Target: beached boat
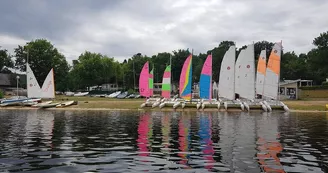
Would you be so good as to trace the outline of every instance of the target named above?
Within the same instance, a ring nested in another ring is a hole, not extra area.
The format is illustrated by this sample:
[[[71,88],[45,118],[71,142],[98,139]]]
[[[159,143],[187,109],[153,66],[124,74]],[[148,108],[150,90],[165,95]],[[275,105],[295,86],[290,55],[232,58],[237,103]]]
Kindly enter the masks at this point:
[[[55,106],[58,108],[63,107],[67,107],[73,105],[74,103],[74,101],[69,101],[61,103]]]
[[[90,93],[88,92],[80,92],[75,94],[72,96],[77,96],[75,97],[80,96],[86,96]]]

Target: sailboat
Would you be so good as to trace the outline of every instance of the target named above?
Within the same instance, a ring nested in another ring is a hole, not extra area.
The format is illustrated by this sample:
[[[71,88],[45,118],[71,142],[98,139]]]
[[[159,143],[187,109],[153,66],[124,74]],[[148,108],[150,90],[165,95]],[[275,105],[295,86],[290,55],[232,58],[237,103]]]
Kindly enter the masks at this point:
[[[236,68],[236,75],[237,73],[237,68],[239,72],[238,75],[240,83],[238,89],[239,87],[239,97],[248,100],[254,100],[255,98],[255,66],[254,49],[254,45],[252,44],[245,49],[244,54],[241,58],[241,64],[237,67]]]
[[[242,110],[245,108],[249,111],[249,105],[254,103],[255,95],[255,61],[254,44],[250,44],[252,45],[248,45],[246,49],[242,50],[239,55],[235,66],[235,87],[236,97],[237,95],[236,101],[239,102],[240,106]]]
[[[181,103],[183,109],[185,105],[185,101],[191,101],[192,96],[191,92],[192,94],[192,54],[190,54],[185,61],[180,75],[179,88],[179,93],[180,97],[184,100],[177,100],[177,101],[173,106],[174,109],[178,107]]]
[[[147,61],[144,65],[140,74],[139,81],[139,90],[140,96],[146,97],[146,98],[150,97],[149,79],[149,62]],[[142,103],[140,107],[144,107],[149,103],[149,99],[147,99],[145,103]]]
[[[235,66],[236,52],[236,48],[235,46],[231,46],[224,56],[221,64],[219,80],[219,97],[224,98],[222,99],[234,100],[235,98],[235,87],[234,83],[235,73]]]
[[[258,59],[257,71],[256,78],[256,95],[261,97],[262,98],[264,94],[264,84],[266,73],[266,50],[262,50]]]
[[[54,72],[53,67],[48,74],[43,84],[41,89],[42,93],[42,98],[55,98],[55,89],[54,76]]]
[[[161,96],[163,97],[162,102],[163,103],[160,103],[159,107],[162,108],[168,103],[173,103],[174,99],[173,100],[169,99],[171,98],[171,65],[167,65],[164,72],[162,82],[162,92]]]
[[[41,98],[42,96],[41,89],[35,76],[33,72],[28,63],[26,63],[26,69],[27,85],[27,97],[30,98]]]
[[[224,104],[226,110],[228,106],[228,102],[232,102],[235,98],[235,67],[236,51],[236,47],[234,46],[230,46],[229,50],[226,52],[224,56],[221,64],[219,80],[219,100],[220,102],[224,100]]]
[[[192,54],[188,56],[188,57],[185,61],[180,75],[179,88],[180,97],[188,101],[190,101],[192,96],[191,94],[192,78]]]
[[[269,110],[271,110],[271,106],[270,105],[278,106],[282,106],[283,107],[285,111],[289,111],[289,108],[283,102],[279,101],[279,97],[278,99],[279,94],[278,90],[279,88],[280,72],[281,54],[282,48],[282,44],[281,42],[279,43],[275,43],[272,49],[267,66],[265,79],[263,95],[265,100],[269,100],[267,101],[263,101],[266,106],[267,106]]]
[[[208,105],[212,103],[212,54],[209,55],[208,55],[205,61],[201,72],[199,86],[199,90],[200,98],[202,99],[201,102],[197,103],[196,107],[199,109],[201,104],[203,110],[207,104]],[[213,103],[217,104],[221,104],[215,101]]]
[[[277,100],[278,98],[278,89],[280,74],[280,68],[281,54],[281,50],[282,48],[281,43],[276,43],[273,47],[272,51],[271,52],[266,70],[266,75],[265,79],[264,90],[263,94],[264,96],[274,100]]]
[[[153,96],[153,90],[154,84],[153,83],[154,75],[152,74],[154,74],[153,70],[154,72],[154,67],[153,67],[149,74],[149,90],[150,94],[149,95],[150,97]]]

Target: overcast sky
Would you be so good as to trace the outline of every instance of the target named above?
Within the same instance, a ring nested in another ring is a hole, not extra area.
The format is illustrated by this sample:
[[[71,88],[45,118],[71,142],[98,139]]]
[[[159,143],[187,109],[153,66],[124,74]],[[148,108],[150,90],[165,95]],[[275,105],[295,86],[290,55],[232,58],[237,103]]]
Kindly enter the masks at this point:
[[[272,42],[283,41],[284,49],[288,51],[293,50],[297,53],[308,52],[313,46],[311,41],[321,33],[328,30],[328,0],[322,0],[187,0],[52,0],[2,0],[0,4],[0,46],[7,49],[11,52],[18,44],[23,45],[27,42],[37,38],[45,38],[52,42],[67,58],[70,63],[86,50],[102,53],[121,61],[139,52],[150,56],[159,52],[169,51],[188,48],[193,48],[195,53],[205,52],[217,46],[223,40],[234,40],[239,48],[243,45],[262,40],[267,40]]]

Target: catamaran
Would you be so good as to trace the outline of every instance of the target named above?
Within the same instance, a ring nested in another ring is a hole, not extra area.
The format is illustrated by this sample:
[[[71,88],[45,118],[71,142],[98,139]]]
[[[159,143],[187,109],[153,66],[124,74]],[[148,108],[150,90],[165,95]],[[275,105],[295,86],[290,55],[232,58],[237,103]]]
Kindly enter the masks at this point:
[[[241,51],[238,57],[235,67],[235,85],[236,101],[240,104],[241,108],[242,109],[247,108],[245,109],[249,111],[249,104],[253,104],[255,97],[255,67],[254,48],[254,44],[250,44],[252,45],[248,45],[246,49],[242,50]]]
[[[219,110],[220,106],[220,102],[217,102],[216,99],[214,99],[212,100],[212,66],[212,54],[211,54],[207,56],[207,57],[202,68],[199,85],[199,95],[201,99],[201,101],[197,103],[196,108],[199,109],[201,105],[202,109],[204,109],[206,105],[216,105]]]
[[[281,42],[279,43],[275,43],[272,49],[267,66],[265,76],[264,86],[263,97],[264,101],[263,102],[267,107],[270,112],[272,108],[272,106],[277,107],[283,107],[284,111],[289,111],[289,109],[283,102],[279,101],[279,93],[278,88],[279,90],[280,70],[281,54],[282,48],[282,44]]]
[[[186,101],[191,102],[192,96],[192,54],[190,54],[185,61],[180,75],[179,86],[179,94],[182,99],[177,99],[175,102],[173,106],[174,109],[181,105],[182,108],[184,108],[186,104]]]

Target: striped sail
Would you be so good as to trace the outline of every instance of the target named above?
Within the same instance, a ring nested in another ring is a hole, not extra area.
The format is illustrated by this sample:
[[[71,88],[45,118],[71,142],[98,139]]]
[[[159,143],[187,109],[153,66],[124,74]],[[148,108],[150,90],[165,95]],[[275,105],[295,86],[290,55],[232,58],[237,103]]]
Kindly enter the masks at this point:
[[[149,88],[150,96],[153,96],[153,85],[154,87],[153,82],[153,78],[154,74],[153,76],[154,67],[150,72],[149,77]]]
[[[144,65],[140,74],[139,81],[139,92],[141,96],[148,97],[150,96],[149,85],[149,62],[147,61]]]
[[[42,91],[42,98],[55,98],[55,89],[54,76],[54,72],[53,67],[48,74],[43,84],[41,89]]]
[[[165,70],[163,75],[162,86],[162,97],[166,98],[170,98],[171,86],[171,65],[168,65]]]
[[[269,60],[267,65],[265,81],[264,88],[264,96],[274,99],[278,99],[278,85],[279,83],[280,69],[281,53],[282,47],[281,43],[276,43],[273,47],[273,48],[269,57]]]
[[[200,81],[200,98],[205,99],[212,99],[212,55],[208,55],[208,56],[204,64],[201,72]]]
[[[185,61],[181,72],[180,77],[179,87],[180,97],[186,100],[191,100],[191,89],[192,83],[191,85],[192,79],[192,55],[189,55],[187,59]]]
[[[27,85],[27,94],[28,98],[38,98],[42,96],[41,93],[42,95],[41,89],[35,76],[33,72],[28,63],[26,65],[26,69]]]
[[[228,98],[226,99],[234,100],[235,96],[234,82],[235,74],[235,64],[236,48],[235,46],[231,46],[227,52],[225,54],[222,61],[221,66],[219,80],[219,97]]]
[[[266,50],[262,50],[258,59],[257,69],[256,82],[256,94],[263,95],[264,87],[264,83],[266,72]]]

